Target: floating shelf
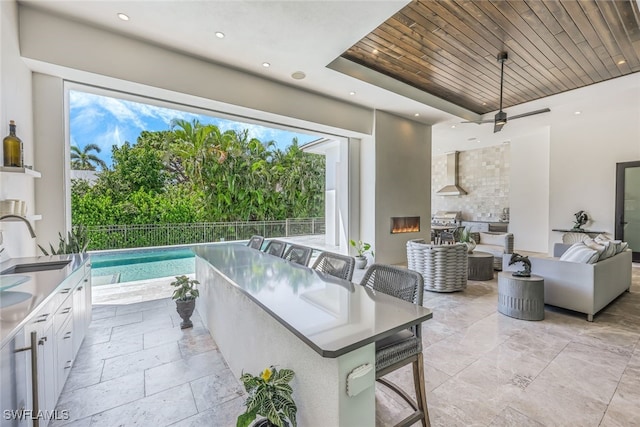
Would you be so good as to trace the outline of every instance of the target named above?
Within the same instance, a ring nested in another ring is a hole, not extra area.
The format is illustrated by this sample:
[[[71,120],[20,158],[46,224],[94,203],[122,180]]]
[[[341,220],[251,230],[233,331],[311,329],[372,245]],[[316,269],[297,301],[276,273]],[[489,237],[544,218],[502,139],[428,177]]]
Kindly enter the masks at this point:
[[[34,177],[35,178],[39,178],[41,177],[41,173],[35,170],[27,168],[21,167],[0,167],[0,173],[12,173],[23,174]]]

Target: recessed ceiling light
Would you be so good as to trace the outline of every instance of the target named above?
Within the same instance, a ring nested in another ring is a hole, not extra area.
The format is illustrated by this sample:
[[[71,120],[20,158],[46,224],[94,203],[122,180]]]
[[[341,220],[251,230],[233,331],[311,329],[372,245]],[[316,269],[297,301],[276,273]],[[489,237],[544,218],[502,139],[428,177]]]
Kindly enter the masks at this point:
[[[456,128],[456,125],[451,125],[451,128],[454,129]]]
[[[468,137],[468,141],[474,141],[478,138],[474,137],[470,137],[469,139]]]
[[[262,66],[266,68],[270,67],[271,64],[267,62],[264,62],[263,61]]]
[[[349,91],[349,95],[353,96],[357,93],[355,91],[351,91],[350,93]]]
[[[122,20],[124,21],[128,21],[130,19],[129,16],[123,13],[117,13],[117,17]]]
[[[221,32],[216,32],[215,35],[216,37],[221,39],[225,37],[225,34]]]
[[[375,49],[372,50],[372,53],[377,55],[379,53],[378,49],[373,48]]]
[[[621,60],[617,62],[617,65],[622,65],[626,63],[626,60]]]
[[[299,80],[305,79],[306,75],[304,72],[300,71],[297,71],[293,73],[292,73],[291,77],[294,79]]]
[[[581,111],[575,111],[574,114],[576,115],[580,115],[581,113]]]
[[[421,115],[419,113],[415,113],[414,115],[415,117],[419,117]]]

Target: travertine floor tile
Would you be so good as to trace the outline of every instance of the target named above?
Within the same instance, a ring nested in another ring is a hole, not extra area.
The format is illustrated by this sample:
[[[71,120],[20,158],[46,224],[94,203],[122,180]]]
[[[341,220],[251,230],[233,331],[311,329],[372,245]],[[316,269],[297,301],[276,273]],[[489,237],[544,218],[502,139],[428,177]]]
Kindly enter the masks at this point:
[[[176,342],[165,345],[114,357],[105,360],[101,380],[104,381],[132,373],[141,371],[174,361],[178,360],[182,357]]]
[[[220,404],[210,409],[180,421],[174,424],[171,424],[171,427],[196,427],[211,426],[215,425],[232,427],[236,425],[237,417],[245,411],[244,398],[238,397]]]
[[[111,427],[116,426],[120,427],[137,426],[165,426],[198,413],[189,385],[185,384],[132,402],[93,416],[91,427]]]
[[[507,407],[488,425],[491,427],[544,427],[544,425],[509,407]]]
[[[240,382],[236,379],[228,368],[190,382],[191,387],[198,411],[202,412],[212,408],[223,402],[243,396],[244,391]]]

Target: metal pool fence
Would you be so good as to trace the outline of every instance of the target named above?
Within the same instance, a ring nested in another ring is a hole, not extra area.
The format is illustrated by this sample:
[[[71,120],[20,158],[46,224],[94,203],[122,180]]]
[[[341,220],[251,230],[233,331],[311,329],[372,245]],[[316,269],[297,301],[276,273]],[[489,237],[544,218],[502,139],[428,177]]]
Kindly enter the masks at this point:
[[[260,235],[266,238],[325,234],[325,218],[297,218],[274,221],[247,221],[225,222],[182,223],[174,224],[143,224],[90,226],[86,227],[89,240],[89,250],[119,249],[141,247],[175,245],[238,240],[247,240],[253,235]]]

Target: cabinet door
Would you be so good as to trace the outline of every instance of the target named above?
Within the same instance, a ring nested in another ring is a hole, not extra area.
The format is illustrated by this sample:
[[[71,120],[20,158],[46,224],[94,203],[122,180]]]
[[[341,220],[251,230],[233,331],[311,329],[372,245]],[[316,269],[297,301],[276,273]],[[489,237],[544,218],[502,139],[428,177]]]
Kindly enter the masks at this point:
[[[44,413],[51,414],[55,408],[57,401],[55,378],[55,356],[53,328],[53,322],[49,322],[47,326],[45,326],[44,331],[38,340],[38,365],[40,410],[47,411]],[[45,418],[41,418],[40,423],[40,427],[47,427],[49,420]]]
[[[24,337],[24,331],[20,330],[13,339],[4,346],[0,351],[0,402],[3,412],[0,422],[0,426],[5,427],[26,427],[30,424],[24,417],[24,411],[31,408],[31,387],[27,377],[28,371],[30,371],[30,355],[28,351],[19,352],[15,352],[16,349],[22,348],[26,345]]]
[[[59,396],[65,383],[71,368],[73,360],[73,323],[72,318],[70,315],[60,330],[55,334],[56,338],[56,396]]]

